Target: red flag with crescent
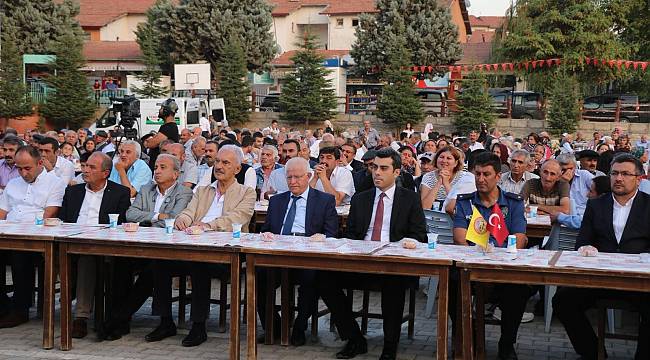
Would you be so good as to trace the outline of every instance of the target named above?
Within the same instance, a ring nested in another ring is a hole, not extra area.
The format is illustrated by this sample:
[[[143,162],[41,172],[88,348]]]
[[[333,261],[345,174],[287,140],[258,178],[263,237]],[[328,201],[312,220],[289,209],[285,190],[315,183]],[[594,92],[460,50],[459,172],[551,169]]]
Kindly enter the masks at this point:
[[[489,216],[488,221],[487,229],[497,242],[498,246],[502,246],[509,234],[509,232],[506,226],[504,216],[499,206],[495,202],[495,204],[492,210],[492,214]]]

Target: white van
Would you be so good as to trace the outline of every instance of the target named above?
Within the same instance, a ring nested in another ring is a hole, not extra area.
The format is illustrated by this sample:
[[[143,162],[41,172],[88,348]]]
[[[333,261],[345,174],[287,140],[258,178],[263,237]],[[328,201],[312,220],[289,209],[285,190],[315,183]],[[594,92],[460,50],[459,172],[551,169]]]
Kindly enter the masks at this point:
[[[187,128],[191,130],[199,125],[199,120],[202,114],[208,115],[212,114],[217,122],[219,122],[226,118],[225,106],[222,98],[209,100],[201,98],[174,98],[178,108],[175,119],[179,129]],[[163,120],[158,117],[160,106],[167,98],[161,98],[159,99],[139,99],[140,103],[140,117],[133,126],[138,132],[138,138],[153,131],[157,131],[164,122]],[[90,128],[91,131],[103,130],[108,131],[115,130],[120,121],[120,113],[116,114],[111,106]]]

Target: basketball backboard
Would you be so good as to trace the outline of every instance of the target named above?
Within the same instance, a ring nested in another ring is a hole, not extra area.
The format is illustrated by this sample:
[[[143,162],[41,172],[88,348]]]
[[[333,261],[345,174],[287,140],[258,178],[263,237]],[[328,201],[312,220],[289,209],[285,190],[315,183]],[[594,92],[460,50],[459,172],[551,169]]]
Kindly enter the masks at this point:
[[[210,64],[175,64],[174,68],[175,90],[210,90],[211,80],[210,76],[211,74]]]

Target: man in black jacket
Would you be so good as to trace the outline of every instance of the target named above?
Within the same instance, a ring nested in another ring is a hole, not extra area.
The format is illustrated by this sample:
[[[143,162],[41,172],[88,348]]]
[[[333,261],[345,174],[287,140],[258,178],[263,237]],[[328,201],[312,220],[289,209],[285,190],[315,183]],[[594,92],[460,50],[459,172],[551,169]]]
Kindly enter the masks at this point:
[[[65,222],[92,225],[109,224],[109,214],[119,214],[119,222],[124,222],[125,214],[130,205],[130,189],[107,179],[113,165],[110,157],[100,152],[95,152],[89,157],[83,172],[84,184],[79,184],[67,187],[63,199],[62,206],[58,217]],[[77,265],[77,284],[76,288],[77,302],[75,312],[75,319],[73,323],[72,338],[82,338],[87,335],[87,320],[90,314],[95,287],[96,257],[81,255]],[[119,299],[125,292],[124,285],[126,281],[116,281],[113,295]]]
[[[375,187],[369,190],[356,194],[352,199],[345,237],[352,239],[382,242],[396,242],[408,237],[422,242],[426,242],[426,233],[425,220],[419,197],[415,192],[396,186],[396,180],[400,174],[401,162],[400,154],[389,148],[378,150],[371,169]],[[382,296],[381,301],[384,335],[384,347],[380,360],[395,359],[400,335],[404,304],[404,292],[411,283],[412,278],[392,275],[370,275],[354,273],[322,272],[318,284],[319,293],[331,312],[341,338],[349,340],[343,350],[336,354],[338,359],[348,359],[367,352],[367,344],[354,317],[343,293],[343,288],[356,287],[370,282],[380,285]]]
[[[576,249],[582,252],[629,253],[633,254],[650,252],[650,196],[638,190],[643,170],[641,162],[630,154],[620,154],[613,159],[610,172],[612,193],[588,201],[579,234],[576,243]],[[646,293],[638,293],[599,289],[562,288],[558,290],[553,300],[554,311],[564,326],[574,348],[585,360],[597,359],[597,346],[598,340],[585,314],[586,310],[593,307],[599,299],[620,299],[639,305],[640,318],[638,342],[635,360],[650,359],[650,295]]]

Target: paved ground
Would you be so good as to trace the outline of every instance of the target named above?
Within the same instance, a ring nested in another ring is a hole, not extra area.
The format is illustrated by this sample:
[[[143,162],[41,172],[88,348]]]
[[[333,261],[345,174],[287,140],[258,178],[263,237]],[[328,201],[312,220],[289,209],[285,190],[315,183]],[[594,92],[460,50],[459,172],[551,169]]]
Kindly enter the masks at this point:
[[[218,309],[213,305],[209,327],[209,340],[199,347],[188,349],[180,345],[185,329],[179,330],[179,335],[158,343],[145,343],[143,337],[157,325],[157,318],[150,316],[150,305],[148,302],[134,318],[131,334],[117,341],[111,342],[97,342],[93,332],[85,339],[73,341],[73,350],[66,353],[57,349],[60,342],[57,318],[56,329],[55,350],[40,350],[42,325],[41,321],[35,319],[20,327],[0,330],[0,359],[82,359],[86,360],[157,359],[228,359],[228,334],[215,333],[217,326],[215,319]],[[545,334],[543,319],[539,316],[535,321],[521,326],[517,346],[518,355],[520,360],[534,360],[577,359],[561,325],[555,320],[550,334]],[[279,346],[259,346],[259,359],[280,359],[284,360],[303,359],[333,359],[335,353],[344,345],[329,330],[329,315],[319,320],[319,337],[315,339],[309,338],[306,346],[298,348]],[[436,334],[435,336],[436,319],[426,319],[423,315],[427,296],[419,291],[417,298],[415,329],[415,336],[413,340],[406,339],[406,324],[402,329],[402,338],[398,359],[432,359],[435,352]],[[377,359],[381,352],[383,338],[380,320],[370,320],[368,333],[369,353],[358,359]],[[627,341],[608,340],[606,344],[610,360],[632,359],[636,343]],[[486,330],[488,359],[495,359],[499,332],[499,327],[488,325]],[[373,294],[371,298],[371,309],[379,310],[379,294]],[[246,333],[243,326],[242,341],[242,358],[245,358]],[[635,332],[637,328],[626,326],[625,330]],[[354,304],[360,304],[361,300],[357,298]],[[426,287],[423,280],[420,288]],[[60,311],[57,305],[57,317]]]

